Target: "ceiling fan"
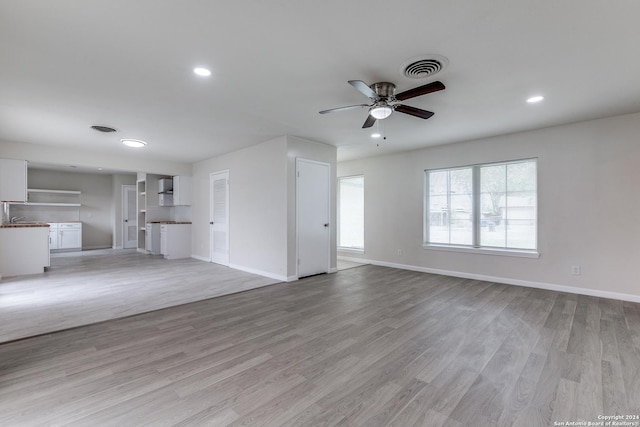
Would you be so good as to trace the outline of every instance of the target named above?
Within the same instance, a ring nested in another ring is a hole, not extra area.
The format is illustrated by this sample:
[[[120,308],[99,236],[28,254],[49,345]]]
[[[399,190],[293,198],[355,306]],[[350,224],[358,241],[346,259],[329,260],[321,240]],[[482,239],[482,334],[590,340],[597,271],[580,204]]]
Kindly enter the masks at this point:
[[[378,120],[384,119],[391,115],[393,111],[396,111],[424,119],[429,118],[435,114],[429,111],[401,104],[398,102],[445,89],[444,83],[437,81],[402,92],[395,95],[395,87],[394,83],[384,82],[375,83],[369,86],[365,82],[358,80],[351,80],[347,82],[363,94],[371,99],[371,104],[362,104],[342,107],[320,111],[319,114],[324,114],[353,109],[367,107],[369,108],[369,114],[362,127],[367,128],[372,126]]]

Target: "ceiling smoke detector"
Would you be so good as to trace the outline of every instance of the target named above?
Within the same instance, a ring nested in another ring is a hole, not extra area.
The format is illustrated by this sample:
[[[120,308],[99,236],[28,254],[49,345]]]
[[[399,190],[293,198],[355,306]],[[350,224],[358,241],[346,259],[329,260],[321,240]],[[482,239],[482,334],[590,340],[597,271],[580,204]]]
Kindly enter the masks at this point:
[[[438,55],[424,55],[426,56],[412,58],[404,63],[401,68],[401,73],[406,77],[413,79],[420,79],[430,77],[442,71],[448,64],[448,60],[444,56]]]
[[[111,127],[98,125],[94,125],[90,127],[95,130],[100,132],[107,133],[116,132],[116,129],[115,129]]]

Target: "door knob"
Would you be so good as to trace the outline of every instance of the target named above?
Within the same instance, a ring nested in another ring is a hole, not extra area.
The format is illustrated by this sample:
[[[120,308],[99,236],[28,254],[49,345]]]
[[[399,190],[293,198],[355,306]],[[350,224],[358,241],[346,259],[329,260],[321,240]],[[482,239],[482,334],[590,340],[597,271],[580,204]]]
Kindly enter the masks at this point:
[[[324,227],[328,227],[329,225],[329,223],[325,223],[324,226]]]
[[[212,221],[211,220],[209,224],[212,225],[215,223]]]

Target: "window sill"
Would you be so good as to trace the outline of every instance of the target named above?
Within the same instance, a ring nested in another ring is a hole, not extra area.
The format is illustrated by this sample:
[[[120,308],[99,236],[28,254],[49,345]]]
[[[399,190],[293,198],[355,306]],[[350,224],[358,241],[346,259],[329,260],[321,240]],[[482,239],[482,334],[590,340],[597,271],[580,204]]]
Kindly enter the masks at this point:
[[[347,252],[354,253],[363,254],[365,253],[364,249],[350,248],[342,247],[338,247],[337,250],[339,252]]]
[[[540,258],[540,253],[536,251],[508,249],[488,248],[461,246],[449,245],[427,244],[423,244],[424,249],[445,251],[456,252],[471,253],[487,255],[507,256],[529,258]]]

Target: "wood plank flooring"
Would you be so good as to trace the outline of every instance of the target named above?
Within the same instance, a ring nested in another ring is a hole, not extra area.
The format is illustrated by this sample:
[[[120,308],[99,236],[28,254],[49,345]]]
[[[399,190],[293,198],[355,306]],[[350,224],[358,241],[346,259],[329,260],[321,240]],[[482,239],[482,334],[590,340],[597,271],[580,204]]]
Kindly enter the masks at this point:
[[[62,425],[93,426],[432,426],[553,426],[554,422],[597,421],[599,415],[640,415],[640,305],[632,303],[366,265],[291,283],[271,286],[0,345],[0,426]]]
[[[0,279],[0,343],[12,340],[127,316],[242,291],[272,284],[278,281],[194,259],[166,260],[162,257],[142,254],[131,250],[101,250],[58,254],[51,259],[52,268],[43,274]]]

